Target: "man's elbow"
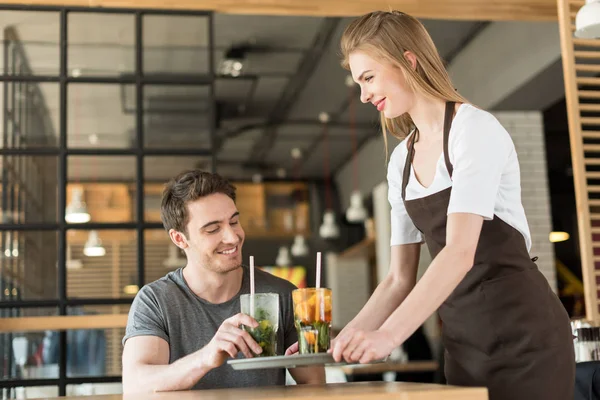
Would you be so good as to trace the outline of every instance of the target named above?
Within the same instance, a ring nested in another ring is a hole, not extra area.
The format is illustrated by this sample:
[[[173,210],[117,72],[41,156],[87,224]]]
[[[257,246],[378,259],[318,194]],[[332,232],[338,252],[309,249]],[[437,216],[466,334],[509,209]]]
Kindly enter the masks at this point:
[[[122,386],[123,394],[141,393],[146,392],[151,392],[152,388],[148,387],[148,385],[144,385],[140,380],[142,379],[142,374],[140,373],[143,369],[142,365],[136,365],[131,366],[127,367],[124,366],[122,370]],[[137,371],[137,373],[133,371]]]
[[[140,390],[140,386],[142,385],[136,385],[135,383],[136,379],[132,376],[134,374],[130,371],[124,370],[122,372],[122,386],[123,394],[130,394],[138,392],[139,394]]]
[[[297,379],[296,383],[300,385],[303,384],[326,384],[326,378],[325,369],[321,367],[316,367],[311,369],[311,371],[305,374]]]

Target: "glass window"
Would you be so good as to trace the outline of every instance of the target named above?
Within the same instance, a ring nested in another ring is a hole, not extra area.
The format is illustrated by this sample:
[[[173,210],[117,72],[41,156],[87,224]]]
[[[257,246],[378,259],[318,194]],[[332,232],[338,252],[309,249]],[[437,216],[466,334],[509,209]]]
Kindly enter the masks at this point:
[[[135,53],[134,16],[125,14],[79,13],[68,14],[68,73],[73,77],[86,76],[103,76],[107,77],[127,75],[133,75],[135,68]]]
[[[99,84],[69,84],[68,89],[68,124],[67,143],[70,148],[130,148],[136,146],[136,115],[135,100],[132,105],[124,102],[129,98],[135,99],[135,85]]]
[[[59,72],[59,12],[27,11],[13,11],[1,10],[0,31],[3,32],[4,44],[8,46],[8,59],[4,61],[4,52],[0,52],[0,65],[4,66],[6,75],[42,75],[57,76]]]
[[[114,298],[131,297],[132,293],[130,287],[137,284],[137,235],[135,230],[69,230],[67,236],[67,296],[72,299],[99,298]]]
[[[135,185],[137,173],[136,172],[135,156],[69,156],[68,161],[68,167],[69,183],[67,187],[67,206],[65,218],[69,222],[73,223],[92,222],[103,223],[130,222],[134,220],[135,216],[133,209],[136,194]]]
[[[1,177],[0,194],[0,204],[3,223],[24,223],[57,222],[58,156],[32,156],[0,155],[0,173]]]
[[[0,148],[23,148],[57,147],[59,140],[59,86],[55,83],[15,82],[0,82],[0,107],[2,111],[0,115]]]
[[[57,271],[58,249],[57,233],[50,231],[0,231],[0,244],[2,251],[0,255],[0,298],[2,302],[13,301],[48,299],[54,299],[58,298],[57,287]]]
[[[144,145],[148,148],[169,148],[173,149],[188,148],[196,148],[209,149],[211,145],[210,135],[211,123],[211,99],[209,87],[205,85],[146,85],[144,89]]]
[[[205,16],[146,15],[143,19],[143,70],[145,74],[207,74],[209,70],[208,40],[209,34],[209,18]]]

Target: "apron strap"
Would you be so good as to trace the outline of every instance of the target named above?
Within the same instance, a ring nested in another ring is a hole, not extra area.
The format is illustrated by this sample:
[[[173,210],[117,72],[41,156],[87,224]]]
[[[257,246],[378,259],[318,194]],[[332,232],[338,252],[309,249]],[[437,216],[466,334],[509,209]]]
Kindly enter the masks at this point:
[[[448,147],[450,129],[455,106],[455,102],[447,102],[446,105],[444,121],[443,142],[443,146],[444,158],[447,170],[448,170],[450,178],[452,178],[453,168],[452,164],[450,163]]]
[[[406,189],[410,176],[410,171],[412,162],[414,155],[414,144],[417,139],[418,141],[418,130],[415,129],[413,135],[408,140],[408,151],[403,172],[402,189],[402,199],[404,202],[405,198]]]
[[[455,102],[447,102],[446,104],[444,120],[443,145],[444,158],[450,177],[452,177],[453,168],[449,159],[448,146],[449,134],[454,110]],[[418,131],[416,128],[411,138],[408,139],[408,153],[407,155],[403,173],[402,190],[402,199],[404,202],[405,198],[406,188],[409,180],[412,163],[414,156],[414,144],[418,139]]]

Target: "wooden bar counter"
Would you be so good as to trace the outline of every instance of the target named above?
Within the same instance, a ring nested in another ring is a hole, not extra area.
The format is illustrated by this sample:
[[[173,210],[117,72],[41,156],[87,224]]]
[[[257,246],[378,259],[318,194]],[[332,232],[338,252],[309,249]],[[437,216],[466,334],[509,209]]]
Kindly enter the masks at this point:
[[[358,382],[356,383],[340,383],[325,385],[308,385],[239,389],[228,389],[158,393],[154,394],[142,394],[68,397],[62,397],[61,400],[77,399],[86,400],[136,400],[149,399],[172,400],[261,400],[265,399],[274,400],[306,399],[325,400],[456,400],[488,400],[487,388],[469,388],[430,384],[395,382]]]

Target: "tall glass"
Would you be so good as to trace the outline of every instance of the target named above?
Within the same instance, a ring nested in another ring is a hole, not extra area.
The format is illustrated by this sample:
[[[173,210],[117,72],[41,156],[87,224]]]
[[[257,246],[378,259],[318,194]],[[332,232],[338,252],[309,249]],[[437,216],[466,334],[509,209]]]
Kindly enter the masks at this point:
[[[262,353],[258,355],[252,352],[254,356],[260,357],[277,356],[277,334],[279,323],[279,297],[277,293],[255,293],[254,295],[248,294],[244,294],[240,296],[241,312],[254,318],[258,323],[258,327],[252,328],[243,325],[242,328],[249,333],[262,349]]]
[[[301,288],[293,291],[292,294],[294,310],[295,324],[298,336],[299,354],[323,353],[329,350],[331,342],[330,336],[332,316],[331,313],[331,289],[323,288]]]

